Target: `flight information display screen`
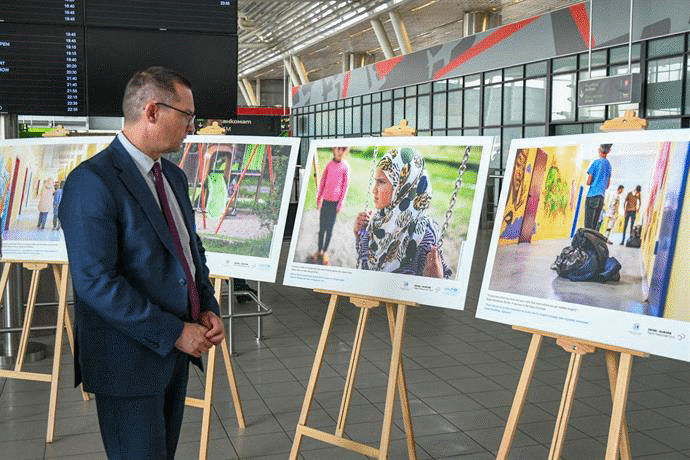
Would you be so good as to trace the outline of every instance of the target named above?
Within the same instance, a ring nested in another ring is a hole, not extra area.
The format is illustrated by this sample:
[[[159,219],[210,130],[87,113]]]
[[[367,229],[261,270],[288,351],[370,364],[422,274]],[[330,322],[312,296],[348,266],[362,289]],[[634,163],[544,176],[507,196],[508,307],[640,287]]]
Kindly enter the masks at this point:
[[[84,40],[82,27],[49,26],[0,23],[0,112],[42,115],[72,115],[81,116],[86,114],[85,95]]]
[[[235,115],[237,94],[237,37],[230,35],[201,34],[167,31],[131,30],[92,27],[87,29],[86,48],[88,91],[88,111],[90,116],[122,116],[121,102],[126,84],[134,72],[154,65],[163,66],[176,71],[188,78],[193,86],[196,114],[201,118],[228,118]]]
[[[124,1],[102,0],[86,0],[86,26],[127,28],[138,29],[159,29],[183,31],[197,31],[221,34],[237,34],[237,0],[138,0]]]
[[[83,25],[83,0],[2,0],[0,3],[0,22],[11,23],[29,24],[36,23],[44,24]]]

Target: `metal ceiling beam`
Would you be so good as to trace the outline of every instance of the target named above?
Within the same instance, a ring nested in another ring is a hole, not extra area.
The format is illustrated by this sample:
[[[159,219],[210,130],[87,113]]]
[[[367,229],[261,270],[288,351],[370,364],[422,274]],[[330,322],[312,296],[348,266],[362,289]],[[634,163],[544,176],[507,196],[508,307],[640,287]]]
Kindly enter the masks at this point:
[[[404,24],[400,15],[396,10],[389,11],[389,15],[399,46],[402,55],[408,54],[412,52],[412,48],[409,36],[406,29]]]
[[[387,35],[379,18],[375,18],[370,20],[370,24],[371,24],[379,44],[384,54],[385,59],[391,59],[394,55],[393,49],[391,45]]]
[[[300,82],[299,78],[292,65],[292,61],[288,58],[284,58],[283,61],[284,68],[287,70],[291,83],[291,86],[300,86]]]

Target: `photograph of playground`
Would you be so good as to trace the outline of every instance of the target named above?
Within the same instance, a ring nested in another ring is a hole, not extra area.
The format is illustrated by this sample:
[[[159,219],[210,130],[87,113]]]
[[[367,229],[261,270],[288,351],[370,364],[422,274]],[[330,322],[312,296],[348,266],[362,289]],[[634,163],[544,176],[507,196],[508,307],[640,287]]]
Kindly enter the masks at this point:
[[[299,139],[242,136],[188,136],[180,152],[168,155],[167,158],[180,166],[187,175],[189,186],[189,196],[196,214],[196,230],[203,242],[206,252],[263,258],[277,256],[275,248],[279,246],[282,238],[299,143]]]
[[[625,139],[618,135],[613,142],[604,135],[570,136],[573,140],[559,143],[547,138],[514,141],[508,161],[510,182],[507,193],[503,193],[498,211],[503,220],[495,228],[488,263],[491,268],[489,290],[494,291],[690,322],[690,309],[688,305],[687,268],[690,258],[687,241],[690,206],[683,203],[688,194],[688,141],[646,139],[642,134],[629,133]],[[620,279],[604,281],[572,281],[559,275],[552,269],[555,259],[571,241],[577,229],[584,227],[590,165],[601,156],[602,144],[611,146],[606,158],[611,166],[610,180],[605,191],[603,209],[592,228],[608,238],[608,255],[620,263]],[[676,241],[681,221],[686,222],[680,230],[686,239]],[[673,278],[686,281],[671,282]]]
[[[383,158],[392,154],[409,156],[412,164],[417,154],[421,161],[418,173],[425,173],[429,183],[430,201],[424,212],[434,229],[436,243],[445,273],[441,277],[454,280],[458,278],[458,268],[463,246],[467,239],[483,147],[478,145],[453,144],[454,139],[450,138],[442,145],[424,144],[424,140],[418,138],[413,146],[407,141],[392,139],[382,139],[375,146],[370,138],[356,143],[352,139],[327,141],[331,145],[318,147],[308,163],[304,176],[306,184],[302,214],[297,216],[299,230],[292,262],[362,269],[361,256],[356,248],[357,240],[354,228],[359,214],[364,213],[371,214],[372,220],[380,212],[372,193],[379,179],[376,173]],[[323,209],[330,204],[334,207],[333,223],[324,225]],[[467,152],[466,167],[459,183],[457,173]],[[418,182],[410,183],[415,187],[427,180],[420,177]],[[405,182],[403,169],[400,180],[401,184]],[[398,220],[407,219],[402,212]],[[332,177],[341,174],[336,183]],[[395,205],[396,195],[394,190],[392,200]],[[455,195],[455,201],[451,204],[451,197]],[[342,159],[335,158],[342,153]],[[415,273],[424,276],[434,275]]]
[[[65,138],[16,139],[0,141],[0,220],[2,227],[3,257],[7,259],[56,261],[66,260],[66,252],[60,223],[57,217],[57,207],[60,201],[64,181],[68,173],[81,162],[96,154],[111,142],[112,137]]]

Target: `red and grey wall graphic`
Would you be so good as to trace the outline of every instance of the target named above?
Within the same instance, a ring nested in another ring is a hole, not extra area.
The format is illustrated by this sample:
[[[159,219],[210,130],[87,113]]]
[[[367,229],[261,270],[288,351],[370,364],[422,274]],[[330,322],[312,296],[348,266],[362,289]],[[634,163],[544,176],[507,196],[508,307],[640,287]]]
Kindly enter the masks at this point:
[[[587,51],[589,46],[591,28],[593,50],[629,42],[629,2],[621,2],[621,7],[612,9],[609,2],[594,2],[594,12],[590,15],[590,2],[584,2],[540,16],[505,25],[485,32],[394,58],[293,88],[293,107],[300,107],[431,81],[472,74]],[[690,30],[690,11],[687,0],[636,0],[633,4],[633,17],[632,40],[637,41]]]

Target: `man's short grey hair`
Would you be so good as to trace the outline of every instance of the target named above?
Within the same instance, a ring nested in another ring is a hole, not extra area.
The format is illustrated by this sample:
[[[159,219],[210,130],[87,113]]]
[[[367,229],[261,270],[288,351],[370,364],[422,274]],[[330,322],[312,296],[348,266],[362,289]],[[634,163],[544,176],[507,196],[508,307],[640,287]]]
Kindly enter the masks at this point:
[[[186,87],[192,90],[192,85],[186,78],[174,71],[161,67],[157,66],[138,71],[132,76],[126,86],[123,98],[122,106],[125,122],[138,120],[142,113],[142,109],[148,102],[152,100],[169,104],[176,102],[178,100],[175,88],[176,83]]]

